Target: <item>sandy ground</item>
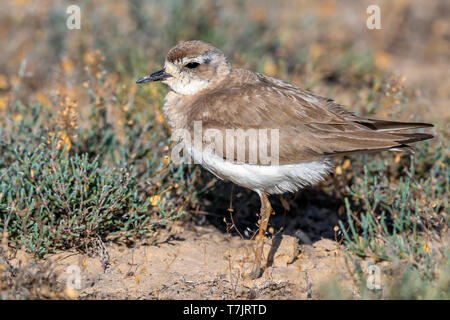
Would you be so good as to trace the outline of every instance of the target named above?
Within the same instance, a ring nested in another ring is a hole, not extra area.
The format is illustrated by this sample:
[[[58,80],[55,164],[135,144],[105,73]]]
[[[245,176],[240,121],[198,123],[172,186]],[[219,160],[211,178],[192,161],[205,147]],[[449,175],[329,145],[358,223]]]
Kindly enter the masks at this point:
[[[89,299],[316,299],[320,298],[319,288],[322,282],[333,277],[348,288],[352,288],[353,284],[344,260],[344,253],[337,242],[327,239],[322,239],[310,244],[299,244],[298,238],[285,235],[266,240],[264,256],[267,266],[262,277],[255,280],[249,280],[248,273],[251,269],[254,253],[253,249],[254,242],[224,233],[212,226],[200,227],[190,224],[186,225],[174,224],[167,229],[130,247],[114,243],[106,244],[92,256],[74,251],[66,251],[50,255],[46,259],[51,264],[57,275],[58,282],[64,287],[72,275],[68,270],[80,270],[81,280],[79,290],[65,290],[68,298]],[[18,253],[15,261],[26,259],[26,254]]]

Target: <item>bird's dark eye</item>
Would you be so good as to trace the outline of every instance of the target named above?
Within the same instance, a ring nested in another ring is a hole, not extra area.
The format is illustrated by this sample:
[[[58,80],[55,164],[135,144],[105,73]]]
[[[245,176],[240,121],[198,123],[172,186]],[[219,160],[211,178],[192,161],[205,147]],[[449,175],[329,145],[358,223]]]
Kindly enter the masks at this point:
[[[184,66],[191,69],[193,69],[199,66],[200,64],[197,62],[191,62],[187,64]]]

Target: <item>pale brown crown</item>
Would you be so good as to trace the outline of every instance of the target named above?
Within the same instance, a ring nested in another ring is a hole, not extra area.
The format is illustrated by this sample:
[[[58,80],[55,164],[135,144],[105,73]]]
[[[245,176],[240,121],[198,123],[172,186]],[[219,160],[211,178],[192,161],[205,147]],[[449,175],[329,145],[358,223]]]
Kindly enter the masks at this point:
[[[202,41],[196,40],[189,41],[183,42],[174,47],[169,51],[167,55],[166,60],[173,63],[177,61],[180,61],[185,58],[192,58],[200,56],[204,54],[209,51],[213,51],[220,52],[218,49],[209,44]]]

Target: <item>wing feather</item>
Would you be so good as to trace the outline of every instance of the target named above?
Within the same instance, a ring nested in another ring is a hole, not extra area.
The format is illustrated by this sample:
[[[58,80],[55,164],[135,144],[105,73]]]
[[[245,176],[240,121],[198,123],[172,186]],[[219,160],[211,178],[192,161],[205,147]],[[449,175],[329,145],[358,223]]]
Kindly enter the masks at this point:
[[[321,97],[301,89],[287,82],[244,70],[234,69],[227,84],[202,95],[191,104],[187,123],[191,124],[195,121],[202,121],[203,130],[212,129],[218,130],[225,134],[225,129],[279,129],[279,164],[289,164],[315,160],[326,157],[359,152],[366,152],[396,149],[410,150],[408,143],[433,138],[432,134],[409,134],[392,132],[399,130],[427,127],[433,126],[425,123],[410,123],[371,119],[358,116],[346,110],[341,106],[330,99]],[[272,143],[269,136],[269,150]]]

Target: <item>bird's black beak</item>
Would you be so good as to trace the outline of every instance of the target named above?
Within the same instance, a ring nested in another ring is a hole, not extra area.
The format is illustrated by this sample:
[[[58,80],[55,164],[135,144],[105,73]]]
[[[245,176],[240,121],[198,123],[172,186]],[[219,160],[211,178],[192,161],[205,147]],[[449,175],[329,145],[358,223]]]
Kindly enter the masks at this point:
[[[139,79],[135,82],[138,84],[149,82],[158,81],[160,81],[168,78],[172,76],[171,75],[167,73],[166,74],[165,68],[161,70]]]

